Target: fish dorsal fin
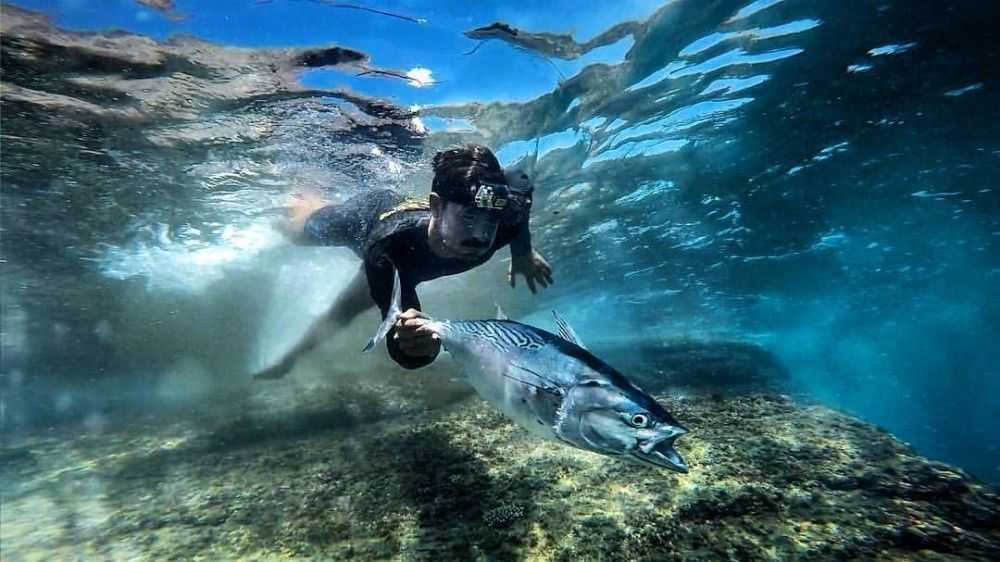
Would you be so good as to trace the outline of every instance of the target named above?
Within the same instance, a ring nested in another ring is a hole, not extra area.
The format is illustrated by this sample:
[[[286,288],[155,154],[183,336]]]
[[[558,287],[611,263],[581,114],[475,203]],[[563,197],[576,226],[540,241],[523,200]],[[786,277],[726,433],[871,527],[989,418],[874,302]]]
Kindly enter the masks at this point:
[[[586,350],[586,347],[571,326],[559,315],[557,311],[553,310],[552,313],[558,328],[559,336],[568,341]]]
[[[362,352],[369,352],[388,334],[401,312],[401,283],[398,271],[394,269],[394,282],[392,296],[389,309],[386,313],[375,334],[369,341]]]
[[[495,303],[496,309],[496,319],[499,320],[508,320],[509,318],[498,303]]]

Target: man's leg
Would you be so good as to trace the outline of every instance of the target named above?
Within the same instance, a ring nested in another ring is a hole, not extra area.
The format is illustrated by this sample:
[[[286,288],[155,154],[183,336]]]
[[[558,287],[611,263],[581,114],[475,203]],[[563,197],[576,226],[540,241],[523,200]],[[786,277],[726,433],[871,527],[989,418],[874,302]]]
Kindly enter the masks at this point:
[[[300,341],[275,364],[253,375],[253,379],[280,379],[290,371],[299,358],[333,335],[338,330],[344,327],[361,313],[375,305],[370,295],[365,272],[363,266],[347,286],[337,297],[332,305],[325,313],[315,320]]]

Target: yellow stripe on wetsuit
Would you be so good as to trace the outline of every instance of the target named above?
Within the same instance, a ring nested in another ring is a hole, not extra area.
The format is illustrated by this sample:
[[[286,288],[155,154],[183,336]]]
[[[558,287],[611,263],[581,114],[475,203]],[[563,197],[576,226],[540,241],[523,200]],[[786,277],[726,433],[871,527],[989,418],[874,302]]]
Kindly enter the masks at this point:
[[[417,210],[429,210],[429,205],[427,201],[413,197],[408,197],[394,207],[380,214],[378,218],[379,220],[383,220],[393,215],[404,211]]]

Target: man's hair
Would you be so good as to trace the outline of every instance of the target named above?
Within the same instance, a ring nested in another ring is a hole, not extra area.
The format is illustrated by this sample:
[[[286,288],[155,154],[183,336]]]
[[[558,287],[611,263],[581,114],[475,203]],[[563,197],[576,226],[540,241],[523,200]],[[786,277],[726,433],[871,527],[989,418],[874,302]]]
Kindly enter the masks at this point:
[[[459,203],[466,204],[473,200],[475,186],[483,184],[495,184],[506,185],[507,181],[503,170],[493,152],[487,147],[476,144],[469,144],[437,152],[433,160],[434,177],[431,190],[447,200]]]

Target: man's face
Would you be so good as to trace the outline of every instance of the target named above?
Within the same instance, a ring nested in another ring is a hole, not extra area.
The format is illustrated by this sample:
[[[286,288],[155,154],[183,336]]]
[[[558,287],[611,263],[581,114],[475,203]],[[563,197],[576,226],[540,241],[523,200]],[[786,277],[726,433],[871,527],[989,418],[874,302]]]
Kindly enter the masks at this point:
[[[435,195],[431,199],[432,219],[431,228],[433,236],[439,241],[447,256],[467,260],[475,260],[487,253],[494,243],[499,222],[499,213],[495,210],[479,208],[473,205],[464,205],[443,200]]]

